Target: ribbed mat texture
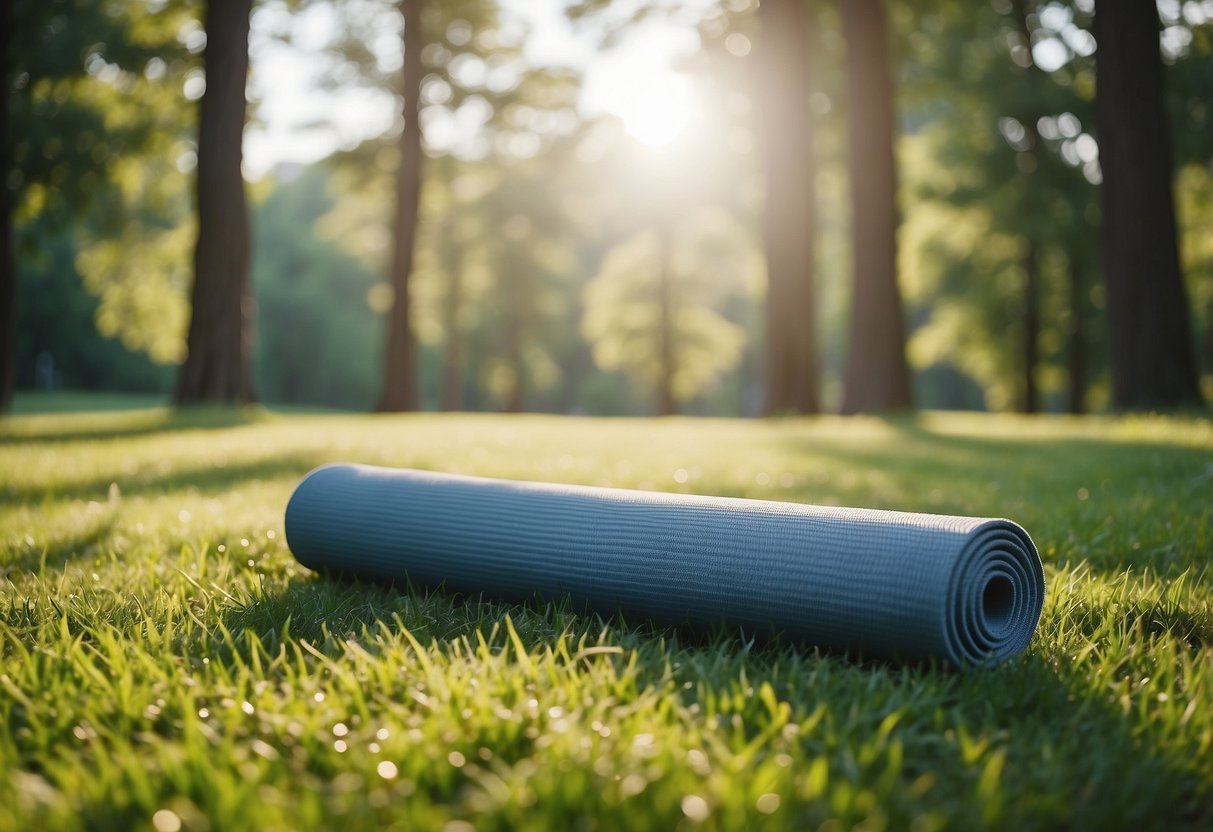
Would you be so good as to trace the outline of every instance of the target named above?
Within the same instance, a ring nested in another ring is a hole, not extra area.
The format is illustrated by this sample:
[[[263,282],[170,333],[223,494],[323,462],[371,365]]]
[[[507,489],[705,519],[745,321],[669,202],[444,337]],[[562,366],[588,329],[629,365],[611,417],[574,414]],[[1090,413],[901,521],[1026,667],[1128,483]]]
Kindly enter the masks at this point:
[[[816,645],[902,659],[937,657],[958,665],[997,662],[1025,649],[1040,617],[1045,581],[1038,552],[1025,530],[1010,521],[511,481],[337,463],[314,470],[298,485],[286,508],[287,543],[300,563],[312,569],[370,579],[393,580],[504,599],[557,598],[566,592],[575,604],[665,624],[713,627],[721,623],[753,633],[780,633]]]

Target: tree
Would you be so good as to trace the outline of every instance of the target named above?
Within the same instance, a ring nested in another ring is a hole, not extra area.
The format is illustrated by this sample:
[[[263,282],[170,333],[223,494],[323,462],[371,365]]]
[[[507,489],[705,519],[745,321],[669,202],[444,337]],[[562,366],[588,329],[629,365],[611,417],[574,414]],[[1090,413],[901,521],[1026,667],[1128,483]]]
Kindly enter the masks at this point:
[[[14,24],[12,3],[6,2],[0,5],[0,121],[0,188],[0,413],[9,408],[15,383],[16,315],[16,271],[13,248],[12,220],[13,210],[13,194],[8,175],[12,160],[9,138],[9,105],[11,80],[15,74],[12,70],[12,50],[10,46],[16,35]]]
[[[1114,405],[1121,408],[1166,408],[1200,403],[1186,291],[1179,270],[1172,180],[1172,157],[1159,50],[1159,18],[1153,1],[1098,0],[1094,22],[1097,51],[1096,112],[1102,171],[1100,253],[1106,286]]]
[[[374,406],[381,375],[376,361],[382,347],[382,309],[375,308],[382,298],[382,274],[342,249],[324,220],[335,204],[329,188],[333,177],[329,165],[322,163],[308,167],[290,182],[276,184],[267,197],[253,208],[254,247],[253,272],[257,309],[255,363],[256,390],[263,400],[367,410]]]
[[[422,28],[423,0],[400,0],[399,8],[403,21],[403,79],[402,112],[404,123],[399,142],[400,157],[396,177],[396,204],[390,277],[393,290],[393,301],[388,320],[383,382],[377,409],[382,412],[412,411],[418,408],[418,386],[415,338],[410,319],[410,276],[412,272],[419,214],[423,159],[421,126],[419,120],[422,81],[425,75],[421,52],[426,43]]]
[[[153,13],[118,0],[8,0],[0,5],[0,256],[0,410],[8,406],[15,378],[15,328],[24,318],[19,310],[17,258],[40,258],[48,240],[57,239],[70,220],[88,217],[97,232],[110,232],[124,217],[120,206],[112,205],[120,177],[115,171],[126,158],[147,149],[159,108],[131,104],[156,87],[161,94],[170,81],[179,91],[181,82],[170,66],[180,62],[176,36],[181,24],[177,10],[169,7]],[[94,211],[104,201],[105,211]]]
[[[181,370],[175,401],[182,405],[205,402],[245,403],[255,400],[250,369],[253,309],[249,283],[249,223],[242,170],[242,138],[246,115],[246,86],[249,66],[248,43],[252,0],[210,0],[206,5],[204,26],[207,37],[204,59],[206,88],[201,98],[199,113],[196,190],[198,233],[195,249],[191,315],[187,340],[187,356]]]
[[[594,359],[603,370],[623,372],[636,383],[652,390],[659,415],[676,414],[684,402],[699,394],[740,361],[743,336],[742,328],[719,313],[730,292],[738,289],[736,278],[753,270],[753,258],[735,226],[719,211],[700,211],[678,224],[672,222],[643,231],[613,248],[604,259],[601,272],[587,285],[583,331],[594,346]]]
[[[850,177],[852,198],[853,284],[850,342],[844,375],[843,413],[898,411],[911,407],[910,381],[905,356],[905,327],[897,278],[897,177],[893,141],[896,129],[888,55],[887,25],[882,0],[842,0],[839,4],[847,46],[850,134]]]
[[[766,188],[763,234],[769,281],[766,302],[765,393],[764,411],[769,415],[783,412],[814,413],[819,410],[814,290],[815,222],[816,215],[811,111],[807,91],[810,74],[810,34],[814,21],[811,5],[803,0],[766,0],[758,8],[761,25],[759,99],[762,112],[762,138]]]

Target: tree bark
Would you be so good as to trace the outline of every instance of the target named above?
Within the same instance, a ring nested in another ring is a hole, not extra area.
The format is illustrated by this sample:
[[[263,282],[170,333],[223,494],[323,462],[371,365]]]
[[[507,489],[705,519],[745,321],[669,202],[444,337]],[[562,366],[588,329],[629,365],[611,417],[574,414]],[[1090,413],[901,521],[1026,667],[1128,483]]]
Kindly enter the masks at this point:
[[[503,355],[508,371],[508,382],[503,395],[502,410],[507,413],[521,413],[524,409],[524,376],[525,370],[523,352],[524,315],[521,309],[523,294],[515,293],[506,300],[507,305],[503,344]]]
[[[1022,377],[1021,412],[1031,414],[1040,412],[1039,390],[1036,383],[1035,370],[1039,361],[1039,343],[1041,324],[1040,304],[1041,288],[1041,278],[1038,252],[1035,244],[1029,236],[1023,239],[1022,265],[1025,275],[1023,306]]]
[[[1041,143],[1037,128],[1038,115],[1032,112],[1021,112],[1016,115],[1025,132],[1026,150],[1021,150],[1017,159],[1023,182],[1020,206],[1021,226],[1026,229],[1021,241],[1022,253],[1021,262],[1025,277],[1022,310],[1023,318],[1020,411],[1026,413],[1037,413],[1040,409],[1039,394],[1035,374],[1039,358],[1039,342],[1041,326],[1041,286],[1039,233],[1032,228],[1041,212],[1041,198],[1037,175]],[[1050,81],[1036,63],[1031,51],[1032,39],[1028,16],[1035,8],[1035,0],[1013,0],[1012,9],[1023,47],[1027,50],[1028,88],[1033,94],[1027,97],[1033,101],[1039,100],[1041,89]]]
[[[899,221],[897,206],[897,175],[893,141],[896,129],[888,55],[887,25],[882,0],[842,0],[839,4],[846,39],[850,130],[850,176],[852,203],[853,290],[849,350],[844,372],[843,413],[880,412],[908,409],[912,404],[909,375],[905,357],[905,328],[897,274],[896,234]]]
[[[12,159],[11,145],[9,135],[9,116],[12,63],[11,40],[14,35],[12,4],[4,1],[0,6],[0,111],[0,412],[6,412],[10,407],[15,385],[16,315],[16,271],[13,247],[13,231],[12,224],[14,192],[8,183]]]
[[[658,229],[658,272],[657,295],[658,319],[657,345],[658,349],[658,366],[657,395],[658,415],[665,416],[678,414],[678,405],[674,390],[674,378],[676,370],[675,337],[673,330],[672,263],[672,230],[667,223]]]
[[[459,411],[462,405],[462,357],[463,335],[460,328],[460,314],[462,303],[462,251],[453,237],[455,222],[451,216],[444,225],[442,248],[444,254],[445,290],[442,313],[445,335],[442,353],[439,398],[440,409],[444,411]]]
[[[1081,414],[1085,412],[1086,374],[1087,357],[1085,315],[1086,308],[1085,295],[1084,267],[1079,257],[1071,253],[1068,264],[1070,322],[1067,334],[1068,346],[1068,385],[1067,408],[1070,414]]]
[[[1096,115],[1102,173],[1100,252],[1107,289],[1110,358],[1114,407],[1125,409],[1169,408],[1200,403],[1188,302],[1180,271],[1172,183],[1172,153],[1159,50],[1159,19],[1154,0],[1097,0],[1094,27],[1097,42]]]
[[[766,191],[763,232],[768,274],[765,352],[765,413],[815,413],[819,411],[814,291],[816,210],[811,111],[809,101],[811,6],[803,0],[766,0],[757,8],[761,24],[759,95],[761,109]]]
[[[404,125],[399,144],[400,156],[396,185],[397,205],[393,236],[394,242],[391,270],[394,298],[389,318],[382,387],[377,409],[381,412],[396,412],[418,410],[419,399],[415,334],[412,329],[409,290],[419,218],[423,158],[421,129],[419,122],[421,83],[425,73],[420,54],[425,44],[422,28],[423,0],[400,0],[399,8],[404,21],[403,104]]]
[[[253,306],[249,285],[249,224],[242,170],[242,138],[246,115],[246,92],[251,0],[209,0],[204,14],[207,43],[203,59],[207,86],[200,102],[196,179],[198,234],[195,249],[191,317],[187,339],[188,354],[181,370],[175,400],[182,405],[205,402],[244,403],[255,400],[250,369]]]

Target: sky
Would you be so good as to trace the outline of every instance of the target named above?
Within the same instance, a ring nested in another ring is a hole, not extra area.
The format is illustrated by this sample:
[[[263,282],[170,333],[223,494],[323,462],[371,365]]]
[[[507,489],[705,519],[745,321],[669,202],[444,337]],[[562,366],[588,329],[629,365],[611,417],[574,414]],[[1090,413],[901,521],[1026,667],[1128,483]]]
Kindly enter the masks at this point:
[[[394,103],[387,94],[353,88],[330,93],[317,85],[324,64],[317,57],[337,24],[332,9],[320,3],[291,16],[278,1],[261,5],[252,20],[250,94],[255,104],[255,118],[245,133],[245,167],[248,178],[257,179],[280,164],[290,162],[306,164],[383,132],[391,124]],[[647,22],[611,51],[598,51],[592,32],[576,30],[564,17],[562,0],[503,0],[504,20],[526,25],[530,31],[524,53],[533,64],[573,66],[583,71],[585,80],[579,104],[585,117],[608,112],[621,116],[635,139],[650,145],[669,141],[689,116],[690,92],[671,69],[679,57],[699,47],[698,35],[689,27],[658,21]],[[443,128],[448,134],[475,129],[474,125],[449,125]],[[293,35],[289,44],[276,36],[286,31]]]

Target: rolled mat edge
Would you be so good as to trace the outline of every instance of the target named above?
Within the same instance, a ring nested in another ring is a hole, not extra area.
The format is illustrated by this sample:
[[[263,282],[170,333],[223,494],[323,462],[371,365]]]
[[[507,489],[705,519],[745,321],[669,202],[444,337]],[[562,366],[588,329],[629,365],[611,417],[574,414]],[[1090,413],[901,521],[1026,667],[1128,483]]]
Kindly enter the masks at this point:
[[[818,646],[898,659],[939,658],[959,666],[1000,662],[1026,649],[1038,622],[1044,599],[1044,573],[1037,549],[1024,528],[1007,519],[948,516],[516,481],[339,463],[315,468],[298,484],[285,509],[286,543],[302,566],[370,579],[399,581],[510,600],[567,595],[575,602],[608,615],[618,611],[662,624],[710,627],[720,624],[786,635]]]

